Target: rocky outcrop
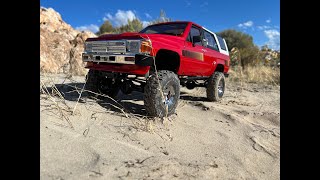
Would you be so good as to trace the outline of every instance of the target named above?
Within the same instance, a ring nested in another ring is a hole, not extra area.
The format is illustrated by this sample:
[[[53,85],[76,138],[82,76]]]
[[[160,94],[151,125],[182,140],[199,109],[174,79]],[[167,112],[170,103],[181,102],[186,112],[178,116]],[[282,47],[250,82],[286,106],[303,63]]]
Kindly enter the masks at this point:
[[[74,29],[68,24],[63,21],[60,14],[51,8],[45,8],[41,7],[40,10],[40,72],[57,73],[63,73],[75,75],[84,75],[88,72],[84,67],[86,63],[82,63],[81,54],[83,51],[84,45],[84,41],[89,37],[96,37],[96,35],[91,32],[85,31],[80,32]]]

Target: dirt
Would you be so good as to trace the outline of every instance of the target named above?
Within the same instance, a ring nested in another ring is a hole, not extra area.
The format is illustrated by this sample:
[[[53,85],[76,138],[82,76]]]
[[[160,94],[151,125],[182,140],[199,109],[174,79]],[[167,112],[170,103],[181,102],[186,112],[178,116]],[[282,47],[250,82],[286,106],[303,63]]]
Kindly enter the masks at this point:
[[[117,103],[110,100],[94,100],[87,98],[85,91],[77,104],[79,93],[84,85],[85,78],[81,76],[76,76],[66,80],[65,75],[41,75],[41,80],[51,93],[53,84],[59,90],[64,100],[55,95],[54,101],[44,94],[40,94],[40,175],[41,179],[269,179],[280,179],[280,87],[254,84],[244,84],[243,86],[227,81],[225,94],[221,102],[207,102],[205,88],[196,88],[192,90],[182,88],[180,101],[175,115],[163,119],[146,117],[146,113],[143,104],[143,94],[135,92],[131,95],[118,94]]]

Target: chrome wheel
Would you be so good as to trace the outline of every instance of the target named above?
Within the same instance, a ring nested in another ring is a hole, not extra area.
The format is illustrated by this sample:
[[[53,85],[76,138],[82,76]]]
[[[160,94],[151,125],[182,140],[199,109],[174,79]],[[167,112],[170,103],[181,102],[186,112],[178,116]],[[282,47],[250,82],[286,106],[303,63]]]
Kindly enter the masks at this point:
[[[224,84],[224,80],[221,79],[219,82],[217,89],[218,89],[218,96],[221,97],[223,96],[224,92],[224,87],[225,89]]]
[[[168,85],[164,87],[163,92],[164,99],[163,103],[167,106],[168,106],[168,109],[170,109],[175,102],[175,94],[174,87],[172,85]]]

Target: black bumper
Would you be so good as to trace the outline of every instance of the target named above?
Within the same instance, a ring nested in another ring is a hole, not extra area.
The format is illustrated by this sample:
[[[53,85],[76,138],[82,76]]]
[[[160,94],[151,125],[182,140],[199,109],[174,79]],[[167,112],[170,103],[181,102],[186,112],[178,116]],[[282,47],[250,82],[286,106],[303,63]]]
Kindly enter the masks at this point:
[[[152,66],[154,63],[154,58],[153,56],[138,54],[136,54],[135,57],[135,64],[141,66]]]

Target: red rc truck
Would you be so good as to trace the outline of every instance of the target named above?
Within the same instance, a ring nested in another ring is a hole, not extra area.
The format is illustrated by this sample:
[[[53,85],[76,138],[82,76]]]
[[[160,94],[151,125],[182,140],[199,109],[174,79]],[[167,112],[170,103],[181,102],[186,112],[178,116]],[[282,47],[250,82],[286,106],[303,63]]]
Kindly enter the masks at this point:
[[[225,90],[225,77],[228,77],[229,64],[230,64],[229,52],[225,40],[207,29],[192,22],[180,21],[176,22],[169,22],[156,24],[148,26],[138,33],[107,34],[94,38],[88,38],[85,43],[85,51],[82,55],[83,62],[87,62],[86,68],[90,69],[87,75],[87,90],[94,92],[102,93],[115,98],[120,89],[125,94],[129,94],[133,91],[144,92],[144,103],[147,113],[152,116],[157,116],[161,117],[168,116],[174,113],[180,97],[180,85],[185,86],[189,89],[196,87],[206,87],[207,99],[210,101],[217,101],[221,99]]]

